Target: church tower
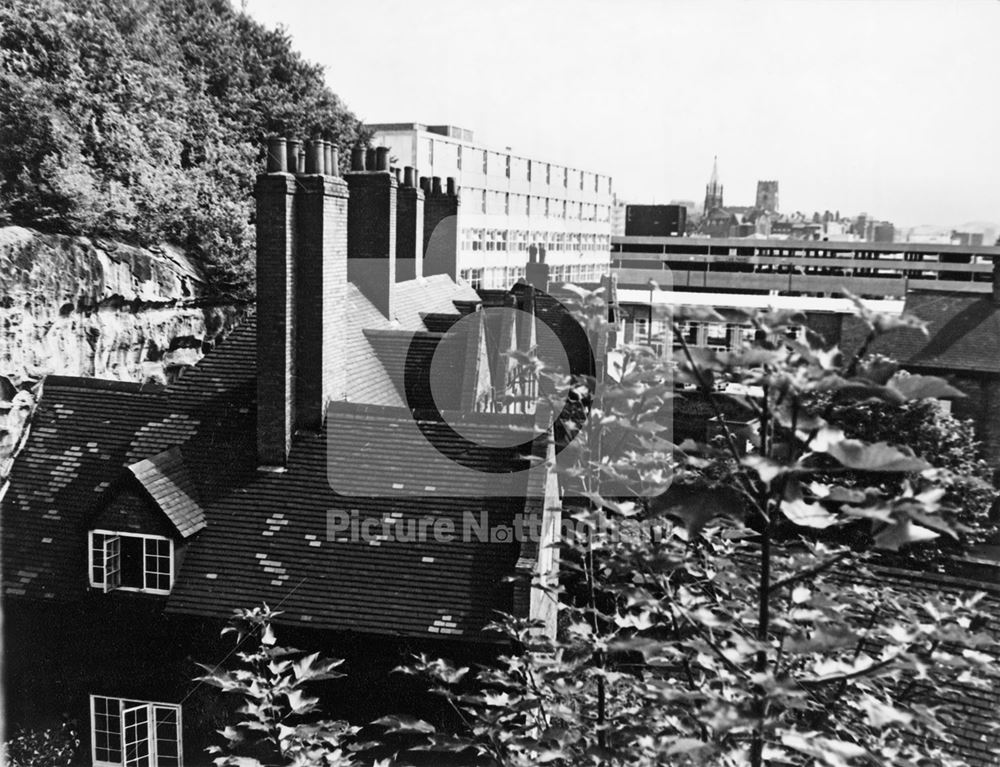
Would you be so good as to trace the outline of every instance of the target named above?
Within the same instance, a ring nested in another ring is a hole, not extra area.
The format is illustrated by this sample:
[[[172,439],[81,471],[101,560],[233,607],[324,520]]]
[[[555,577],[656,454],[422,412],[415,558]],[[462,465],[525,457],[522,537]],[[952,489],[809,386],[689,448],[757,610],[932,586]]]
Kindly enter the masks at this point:
[[[710,179],[706,188],[706,192],[704,206],[704,214],[707,215],[711,210],[723,207],[723,187],[719,182],[716,156],[713,160],[713,167]]]

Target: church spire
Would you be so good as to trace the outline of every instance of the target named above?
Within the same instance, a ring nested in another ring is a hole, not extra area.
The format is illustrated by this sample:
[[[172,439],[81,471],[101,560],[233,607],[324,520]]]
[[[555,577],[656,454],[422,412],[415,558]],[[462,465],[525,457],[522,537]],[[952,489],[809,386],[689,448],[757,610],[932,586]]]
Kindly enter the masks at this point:
[[[709,182],[706,188],[706,192],[704,206],[704,213],[706,214],[712,210],[723,207],[723,187],[719,181],[717,160],[717,156],[713,157],[713,167]]]

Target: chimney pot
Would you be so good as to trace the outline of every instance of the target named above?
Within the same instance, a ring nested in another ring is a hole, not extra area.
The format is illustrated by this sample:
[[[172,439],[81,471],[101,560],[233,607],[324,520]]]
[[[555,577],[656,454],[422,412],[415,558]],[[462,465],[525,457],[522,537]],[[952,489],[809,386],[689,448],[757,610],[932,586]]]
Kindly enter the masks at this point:
[[[369,148],[366,150],[365,161],[365,170],[372,171],[376,170],[377,160],[376,150],[373,148]]]
[[[453,197],[457,195],[457,190],[456,179],[453,177],[447,177],[447,195]]]
[[[335,145],[330,141],[330,157],[328,169],[328,174],[332,176],[339,177],[340,175],[339,158],[339,151]]]
[[[364,147],[360,146],[355,146],[352,148],[351,159],[351,171],[364,171],[366,163],[366,151]]]
[[[424,192],[425,196],[429,196],[431,192],[431,180],[427,177],[420,177],[419,181],[420,189]]]
[[[408,188],[414,186],[415,174],[415,169],[411,166],[406,166],[404,169],[404,180],[403,185]]]
[[[287,168],[289,173],[298,174],[302,172],[301,160],[302,142],[296,139],[289,139],[286,143],[287,150],[286,154],[287,158]]]
[[[395,176],[398,185],[402,183],[401,170],[399,167],[394,167],[392,170]]]
[[[389,147],[382,146],[375,149],[376,157],[376,167],[373,169],[380,171],[389,171]]]
[[[322,140],[317,138],[309,140],[307,144],[305,173],[309,174],[323,174],[324,170],[324,148]]]
[[[436,176],[432,178],[432,195],[441,195],[442,191],[441,178]]]
[[[332,142],[324,140],[323,142],[323,171],[324,175],[334,175],[332,160]]]
[[[283,137],[273,136],[268,138],[267,143],[266,173],[280,173],[287,172],[286,142]]]

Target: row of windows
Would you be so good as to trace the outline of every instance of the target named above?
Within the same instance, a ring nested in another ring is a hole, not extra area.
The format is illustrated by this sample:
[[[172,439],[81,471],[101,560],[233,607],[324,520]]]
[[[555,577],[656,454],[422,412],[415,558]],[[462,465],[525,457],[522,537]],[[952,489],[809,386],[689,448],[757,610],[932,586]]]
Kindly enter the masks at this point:
[[[541,183],[543,179],[546,184],[582,190],[592,190],[596,193],[612,194],[612,181],[611,177],[524,158],[513,155],[468,147],[460,144],[427,138],[425,142],[425,157],[421,159],[439,176],[450,170],[471,172],[480,171],[484,175],[501,176]]]
[[[461,245],[464,252],[490,252],[527,251],[531,244],[539,245],[552,252],[609,252],[610,236],[597,234],[517,230],[488,229],[480,228],[462,228]]]
[[[461,201],[466,210],[472,210],[490,214],[542,216],[578,220],[606,222],[610,221],[611,206],[578,202],[561,199],[465,187],[460,190]]]
[[[460,273],[460,280],[476,289],[507,289],[525,276],[525,266],[499,266],[462,269]],[[550,265],[549,278],[551,282],[588,283],[595,283],[608,273],[608,265],[605,261],[593,263],[564,265]]]
[[[681,348],[681,337],[685,345],[692,347],[707,348],[719,351],[735,351],[754,341],[757,330],[752,326],[740,323],[686,322],[677,322],[672,333],[669,320],[654,317],[650,323],[649,318],[638,315],[626,326],[625,343],[654,343],[663,347]],[[792,326],[786,331],[786,335],[793,340],[805,341],[805,327]]]

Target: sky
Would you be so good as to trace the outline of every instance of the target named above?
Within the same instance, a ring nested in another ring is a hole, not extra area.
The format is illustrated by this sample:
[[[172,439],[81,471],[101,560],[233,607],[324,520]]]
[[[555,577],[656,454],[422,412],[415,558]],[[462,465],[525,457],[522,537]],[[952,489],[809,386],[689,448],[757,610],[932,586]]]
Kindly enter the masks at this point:
[[[1000,3],[996,0],[839,0],[823,1],[509,0],[482,3],[469,0],[233,0],[266,26],[284,25],[302,55],[325,66],[328,85],[366,122],[413,122],[456,125],[473,130],[478,143],[613,176],[618,196],[635,203],[702,200],[715,155],[727,205],[753,205],[757,179],[778,179],[780,210],[862,212],[903,225],[957,226],[972,221],[1000,222]]]

